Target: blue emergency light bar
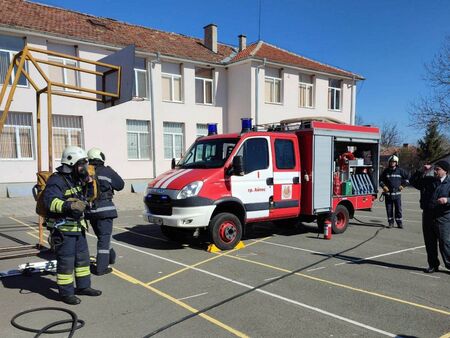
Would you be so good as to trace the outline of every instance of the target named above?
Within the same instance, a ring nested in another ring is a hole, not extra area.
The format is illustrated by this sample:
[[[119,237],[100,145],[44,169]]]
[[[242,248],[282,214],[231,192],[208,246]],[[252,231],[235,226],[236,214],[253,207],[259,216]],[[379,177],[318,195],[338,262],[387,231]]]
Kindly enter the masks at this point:
[[[208,136],[212,135],[216,135],[217,133],[217,123],[209,123],[207,124],[208,130]]]
[[[241,118],[241,124],[242,128],[241,133],[243,133],[251,131],[252,127],[252,118]]]

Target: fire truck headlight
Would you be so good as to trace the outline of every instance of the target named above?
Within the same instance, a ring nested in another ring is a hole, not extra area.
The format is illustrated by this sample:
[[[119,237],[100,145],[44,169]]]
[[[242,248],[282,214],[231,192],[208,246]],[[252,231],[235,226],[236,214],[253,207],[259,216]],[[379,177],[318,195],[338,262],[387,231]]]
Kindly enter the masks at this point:
[[[196,181],[187,185],[181,190],[177,196],[177,199],[184,199],[190,197],[196,196],[200,191],[203,185],[203,182],[201,181]]]

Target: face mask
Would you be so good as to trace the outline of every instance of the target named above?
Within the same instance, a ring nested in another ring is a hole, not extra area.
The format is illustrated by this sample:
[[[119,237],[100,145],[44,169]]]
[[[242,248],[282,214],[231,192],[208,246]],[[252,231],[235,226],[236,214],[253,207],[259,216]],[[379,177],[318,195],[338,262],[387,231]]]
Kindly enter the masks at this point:
[[[76,176],[82,180],[83,181],[87,179],[89,175],[88,170],[88,163],[86,162],[80,162],[82,163],[77,163],[75,173],[76,171]]]

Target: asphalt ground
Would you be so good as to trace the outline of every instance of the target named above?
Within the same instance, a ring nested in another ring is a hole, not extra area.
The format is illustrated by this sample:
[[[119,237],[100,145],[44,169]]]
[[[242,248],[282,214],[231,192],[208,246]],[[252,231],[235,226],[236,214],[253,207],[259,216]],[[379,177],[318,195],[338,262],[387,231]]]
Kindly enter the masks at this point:
[[[407,189],[403,196],[405,229],[387,229],[384,203],[376,202],[373,212],[358,212],[345,233],[325,241],[313,224],[296,224],[281,228],[269,223],[256,224],[245,240],[243,249],[210,254],[204,245],[194,240],[181,244],[168,241],[161,233],[157,225],[146,224],[142,219],[141,212],[135,210],[123,211],[115,222],[113,245],[118,255],[113,273],[105,276],[92,276],[92,286],[104,291],[101,297],[82,297],[81,305],[71,306],[59,302],[54,276],[50,274],[1,278],[0,337],[30,337],[34,335],[12,327],[9,320],[18,312],[39,307],[60,307],[72,310],[87,324],[74,335],[88,337],[143,337],[150,334],[159,337],[230,337],[234,336],[267,337],[450,337],[450,272],[444,268],[432,275],[423,273],[423,268],[427,266],[421,228],[421,214],[416,190]],[[0,247],[15,245],[13,238],[32,244],[37,242],[37,217],[0,217]],[[31,313],[18,320],[22,324],[38,328],[57,320],[66,319],[68,315],[53,311]],[[34,257],[0,260],[0,271],[16,268],[19,264],[53,258],[48,254],[42,253],[40,258]],[[95,254],[96,238],[90,232],[88,236],[91,254]],[[56,334],[52,337],[67,337],[67,334]]]

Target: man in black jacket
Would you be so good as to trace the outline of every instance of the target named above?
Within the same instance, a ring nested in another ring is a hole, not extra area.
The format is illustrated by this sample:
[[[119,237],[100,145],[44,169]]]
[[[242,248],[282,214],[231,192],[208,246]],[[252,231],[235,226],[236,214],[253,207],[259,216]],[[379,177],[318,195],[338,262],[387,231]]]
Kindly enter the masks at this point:
[[[398,167],[398,163],[399,159],[396,155],[392,155],[389,159],[389,167],[385,169],[380,177],[380,185],[383,190],[384,195],[388,221],[388,227],[392,228],[394,224],[394,206],[395,208],[395,218],[398,228],[403,228],[401,197],[401,192],[404,187],[409,184],[407,173],[402,169]]]
[[[445,161],[438,161],[434,166],[434,175],[431,175],[431,164],[424,165],[424,172],[416,172],[411,179],[411,184],[416,188],[420,190],[420,206],[423,211],[422,220],[422,225],[425,244],[427,253],[428,267],[425,271],[427,273],[432,273],[437,271],[440,264],[438,257],[438,244],[444,264],[450,270],[450,178],[448,175],[450,168],[450,164]]]
[[[94,201],[91,209],[89,213],[89,219],[96,235],[98,239],[97,248],[96,267],[91,271],[97,275],[103,275],[111,272],[113,270],[107,266],[110,264],[114,264],[116,255],[114,250],[111,246],[111,238],[113,226],[113,219],[118,217],[116,208],[112,200],[115,191],[119,191],[123,189],[124,185],[123,179],[110,167],[104,165],[105,159],[104,153],[98,148],[93,148],[88,151],[89,164],[95,166],[95,174],[98,184],[98,196]]]
[[[57,283],[62,302],[72,305],[80,304],[81,300],[74,295],[100,296],[102,292],[91,288],[88,246],[85,233],[87,229],[87,223],[83,216],[87,206],[86,197],[89,179],[87,167],[87,154],[82,148],[70,146],[64,149],[61,160],[61,165],[53,175],[49,178],[43,193],[44,204],[47,211],[46,218],[46,225],[50,232],[49,241],[56,252],[57,266]],[[74,273],[77,288],[74,288]]]

